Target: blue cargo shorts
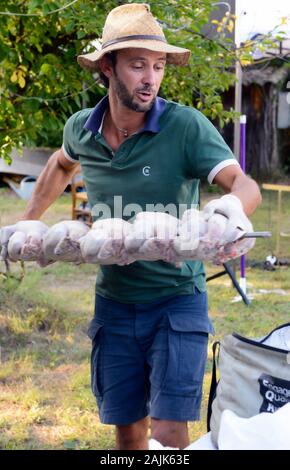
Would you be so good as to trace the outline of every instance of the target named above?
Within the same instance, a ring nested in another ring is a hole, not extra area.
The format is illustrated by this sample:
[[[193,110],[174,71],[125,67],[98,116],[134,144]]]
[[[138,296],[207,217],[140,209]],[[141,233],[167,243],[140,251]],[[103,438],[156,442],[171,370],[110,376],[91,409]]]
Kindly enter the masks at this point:
[[[202,386],[207,354],[208,333],[213,333],[213,328],[208,318],[207,293],[196,290],[194,294],[173,296],[144,304],[129,304],[121,303],[96,295],[95,315],[89,326],[88,334],[92,341],[91,366],[91,385],[98,404],[101,422],[105,424],[124,425],[133,423],[149,415],[157,419],[180,421],[194,421],[199,419],[202,394]]]

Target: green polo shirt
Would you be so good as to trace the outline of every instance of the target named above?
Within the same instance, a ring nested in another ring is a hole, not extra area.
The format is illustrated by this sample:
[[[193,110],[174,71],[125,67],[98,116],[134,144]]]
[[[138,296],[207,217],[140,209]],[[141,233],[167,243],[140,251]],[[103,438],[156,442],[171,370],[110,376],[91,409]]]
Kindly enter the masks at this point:
[[[80,162],[89,202],[95,220],[99,217],[121,217],[127,221],[139,210],[166,211],[173,215],[180,217],[185,209],[199,203],[199,181],[207,179],[211,183],[216,173],[225,166],[237,163],[231,151],[215,128],[205,116],[195,109],[172,102],[157,98],[151,110],[147,113],[145,126],[142,130],[126,139],[114,153],[101,134],[103,116],[108,106],[108,97],[104,97],[94,109],[83,109],[69,118],[64,129],[63,151],[69,160]],[[181,267],[162,261],[138,261],[126,266],[110,265],[100,267],[96,283],[96,293],[111,299],[127,303],[147,303],[162,297],[193,293],[196,286],[200,291],[205,291],[205,275],[203,264],[198,261],[185,261]]]

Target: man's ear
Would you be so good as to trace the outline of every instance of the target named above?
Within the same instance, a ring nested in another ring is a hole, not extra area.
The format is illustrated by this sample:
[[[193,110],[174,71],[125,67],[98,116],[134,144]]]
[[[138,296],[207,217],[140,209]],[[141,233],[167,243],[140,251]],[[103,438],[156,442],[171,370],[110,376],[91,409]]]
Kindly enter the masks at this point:
[[[99,70],[108,78],[110,78],[113,74],[113,67],[111,62],[109,58],[105,55],[99,61]]]

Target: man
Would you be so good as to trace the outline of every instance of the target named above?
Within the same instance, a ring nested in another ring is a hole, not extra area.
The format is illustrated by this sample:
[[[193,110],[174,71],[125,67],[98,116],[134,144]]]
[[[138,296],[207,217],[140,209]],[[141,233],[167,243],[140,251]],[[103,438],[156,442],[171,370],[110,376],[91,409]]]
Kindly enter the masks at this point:
[[[165,64],[185,65],[189,59],[190,51],[167,44],[162,30],[145,4],[128,4],[116,8],[108,15],[103,32],[102,49],[91,54],[79,56],[78,61],[84,67],[98,72],[108,88],[108,95],[93,109],[80,110],[65,123],[63,147],[53,154],[38,180],[36,188],[23,217],[36,220],[63,191],[80,163],[91,207],[106,204],[113,210],[115,196],[121,196],[123,205],[127,208],[137,203],[144,211],[151,204],[172,205],[198,203],[198,181],[205,178],[219,185],[228,195],[209,204],[205,209],[209,219],[215,212],[222,212],[228,218],[228,222],[247,230],[251,225],[246,215],[250,215],[262,200],[256,183],[244,175],[228,147],[210,122],[198,111],[157,97],[164,73]],[[189,444],[187,422],[198,420],[202,391],[202,384],[207,353],[208,334],[213,332],[208,316],[204,269],[199,261],[184,262],[180,268],[165,262],[139,261],[127,266],[101,266],[96,286],[95,316],[88,331],[93,343],[91,360],[92,388],[98,402],[101,422],[116,425],[117,449],[148,449],[147,437],[150,415],[152,436],[164,445],[183,448]],[[128,219],[132,214],[128,213],[123,216]]]

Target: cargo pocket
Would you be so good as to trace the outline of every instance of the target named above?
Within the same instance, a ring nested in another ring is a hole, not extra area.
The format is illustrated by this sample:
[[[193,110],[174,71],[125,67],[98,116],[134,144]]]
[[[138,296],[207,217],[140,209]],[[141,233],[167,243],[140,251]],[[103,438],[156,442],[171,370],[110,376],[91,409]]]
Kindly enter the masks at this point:
[[[194,316],[189,312],[180,312],[167,311],[169,327],[168,325],[168,367],[166,377],[163,386],[170,390],[176,390],[176,383],[181,394],[188,395],[199,393],[202,384],[207,357],[208,333],[211,332],[211,324],[206,319]]]
[[[102,382],[103,368],[101,362],[101,334],[104,324],[98,320],[94,318],[91,322],[87,333],[92,341],[91,364],[91,386],[93,394],[99,399],[103,398],[102,397]]]

